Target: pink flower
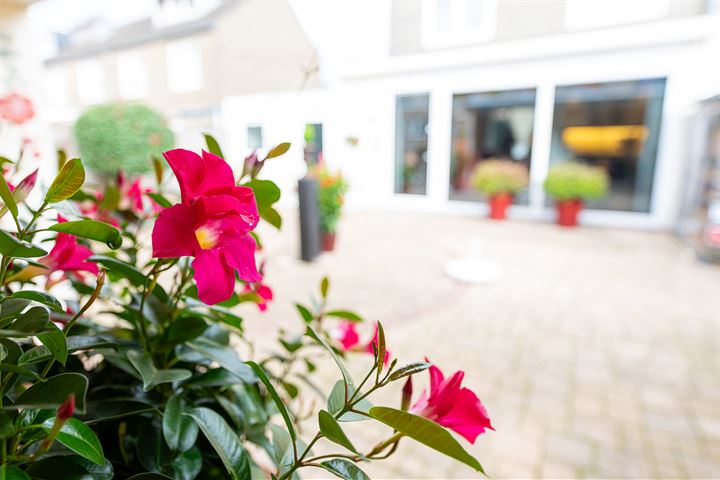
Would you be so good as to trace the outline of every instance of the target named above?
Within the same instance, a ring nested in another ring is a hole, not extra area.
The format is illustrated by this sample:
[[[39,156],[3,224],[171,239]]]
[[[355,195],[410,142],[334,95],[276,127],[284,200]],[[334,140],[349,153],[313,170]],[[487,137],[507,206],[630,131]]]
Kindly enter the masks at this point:
[[[266,285],[261,281],[252,285],[248,283],[245,286],[244,291],[249,292],[253,292],[257,294],[263,301],[257,303],[259,310],[263,312],[267,310],[267,303],[273,299],[273,293],[270,287]]]
[[[14,195],[16,202],[19,203],[25,200],[36,184],[38,172],[39,169],[37,169],[28,175],[22,180],[20,181],[15,189],[11,189],[11,191],[18,190]]]
[[[65,278],[65,273],[71,272],[82,278],[81,272],[88,272],[97,275],[98,269],[97,264],[85,261],[94,253],[88,247],[78,244],[76,237],[66,233],[58,233],[54,247],[47,255],[38,261],[47,267],[46,273],[48,277],[55,272],[63,272],[63,276],[56,280],[52,281],[48,280],[48,288],[58,282]],[[68,221],[58,214],[58,222]]]
[[[145,214],[145,197],[147,194],[152,192],[152,189],[147,187],[142,187],[141,180],[139,177],[128,187],[126,194],[130,202],[130,210],[138,214]],[[157,213],[163,209],[156,201],[149,197],[148,198],[153,211]]]
[[[64,422],[71,418],[74,413],[75,407],[75,394],[71,393],[67,398],[60,406],[57,410],[56,417],[58,422]]]
[[[193,152],[177,148],[163,154],[179,181],[182,202],[161,211],[152,232],[153,256],[158,258],[195,257],[192,266],[200,300],[208,304],[214,304],[228,299],[234,291],[236,271],[240,279],[252,283],[261,281],[254,259],[256,244],[250,233],[260,221],[252,188],[235,186],[234,176],[229,166],[222,158],[204,151],[201,157]]]
[[[441,371],[433,365],[429,368],[430,380],[430,393],[424,390],[417,402],[411,407],[410,412],[427,418],[458,433],[473,444],[478,436],[488,429],[495,430],[491,425],[486,409],[476,395],[470,389],[460,387],[464,375],[464,371],[458,371],[446,380]]]
[[[336,337],[340,343],[343,351],[366,352],[372,354],[377,347],[378,339],[378,327],[376,322],[374,333],[372,338],[367,344],[361,345],[360,342],[360,337],[355,323],[347,321],[340,323],[337,332]],[[386,366],[389,362],[391,353],[386,349],[383,361]]]
[[[0,99],[0,118],[2,118],[18,125],[24,123],[34,117],[35,113],[31,100],[24,96],[14,93],[10,93]]]

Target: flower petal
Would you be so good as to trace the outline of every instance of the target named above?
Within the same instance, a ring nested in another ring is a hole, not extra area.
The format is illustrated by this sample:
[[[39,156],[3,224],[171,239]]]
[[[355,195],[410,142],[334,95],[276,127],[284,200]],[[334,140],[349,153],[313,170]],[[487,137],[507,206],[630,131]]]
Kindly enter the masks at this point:
[[[221,242],[220,248],[225,259],[228,265],[237,270],[239,278],[245,281],[253,283],[261,281],[262,277],[259,273],[256,266],[254,253],[256,248],[255,240],[251,236],[246,234],[240,235],[233,235],[223,231],[223,236]]]
[[[178,204],[161,211],[154,226],[152,234],[153,257],[168,258],[173,258],[193,255],[194,251],[199,249],[194,232],[195,216],[193,209],[185,204]]]
[[[203,151],[201,156],[191,151],[182,149],[175,149],[163,153],[179,182],[183,204],[187,204],[199,196],[213,189],[234,186],[234,176],[230,167],[223,159],[211,153]]]
[[[474,443],[478,435],[482,434],[487,429],[494,429],[492,426],[486,410],[481,402],[474,392],[466,388],[462,388],[459,392],[456,400],[451,410],[445,415],[437,419],[437,423],[453,430],[468,440],[469,442]]]
[[[205,304],[212,305],[227,300],[232,296],[235,283],[235,274],[233,270],[224,260],[219,249],[204,250],[199,249],[195,258],[192,263],[192,267],[194,271],[194,277],[198,290],[198,296]]]

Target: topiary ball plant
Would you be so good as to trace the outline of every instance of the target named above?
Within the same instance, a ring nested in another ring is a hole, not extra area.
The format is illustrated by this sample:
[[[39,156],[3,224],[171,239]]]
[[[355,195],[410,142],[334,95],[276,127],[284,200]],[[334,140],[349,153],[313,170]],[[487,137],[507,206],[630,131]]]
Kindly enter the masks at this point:
[[[510,161],[502,160],[487,160],[480,163],[476,168],[473,174],[472,182],[474,187],[483,194],[490,197],[502,193],[516,194],[528,186],[528,170],[524,165]]]
[[[151,158],[173,147],[174,136],[161,115],[147,106],[140,104],[108,104],[88,109],[77,121],[74,127],[74,131],[82,157],[88,166],[96,172],[105,176],[111,176],[122,170],[129,174],[137,174],[147,172],[152,165]]]
[[[608,174],[604,168],[585,165],[574,162],[570,162],[557,165],[551,168],[544,183],[545,189],[549,196],[557,201],[572,200],[588,200],[602,198],[607,192],[610,182]]]

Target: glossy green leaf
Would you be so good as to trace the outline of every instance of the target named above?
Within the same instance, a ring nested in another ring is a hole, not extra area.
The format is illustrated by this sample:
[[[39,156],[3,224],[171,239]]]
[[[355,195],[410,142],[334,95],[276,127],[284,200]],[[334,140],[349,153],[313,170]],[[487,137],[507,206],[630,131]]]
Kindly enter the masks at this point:
[[[254,362],[248,361],[247,363],[253,370],[257,376],[265,386],[283,419],[290,435],[294,442],[297,438],[297,437],[292,420],[283,402],[279,396],[262,368]]]
[[[85,180],[85,172],[81,161],[77,157],[66,162],[52,183],[47,192],[44,200],[49,203],[56,203],[69,198],[77,192],[82,186]]]
[[[149,192],[145,194],[156,202],[159,205],[164,208],[168,208],[172,206],[173,204],[165,197],[162,194],[158,193]]]
[[[15,317],[30,303],[28,300],[15,298],[5,298],[0,305],[0,323],[4,323],[9,320],[11,320]]]
[[[96,464],[101,465],[105,465],[105,460],[102,447],[99,440],[93,430],[81,421],[75,418],[69,418],[62,426],[56,438],[61,444],[78,454]],[[52,430],[56,418],[50,418],[43,423],[43,429],[48,432]]]
[[[127,478],[127,480],[173,480],[173,478],[165,475],[153,472],[144,472],[132,476]]]
[[[322,434],[329,440],[346,448],[354,453],[358,453],[334,417],[329,413],[323,410],[319,410],[318,417],[319,427]]]
[[[271,149],[267,155],[266,159],[274,158],[285,154],[289,149],[292,143],[286,142],[279,144]]]
[[[208,326],[206,322],[201,316],[189,315],[184,315],[177,318],[170,326],[167,331],[167,341],[172,344],[184,342],[197,338],[207,330]]]
[[[18,214],[18,208],[16,202],[12,193],[3,175],[0,175],[0,194],[0,198],[3,202],[5,206],[11,213],[13,217],[17,218]],[[2,218],[1,214],[0,218]]]
[[[277,229],[280,230],[282,226],[282,218],[278,211],[272,207],[267,207],[259,211],[261,218]]]
[[[323,299],[327,298],[328,291],[329,287],[329,281],[328,277],[324,277],[321,281],[320,287],[321,295]]]
[[[164,168],[163,162],[161,161],[159,157],[153,155],[152,158],[153,167],[156,179],[157,184],[159,185],[163,182]]]
[[[0,254],[7,257],[24,258],[32,258],[41,257],[47,255],[47,252],[41,248],[28,242],[19,240],[14,236],[0,229]]]
[[[357,465],[347,460],[341,459],[333,459],[319,463],[322,468],[336,476],[345,480],[371,480]]]
[[[214,137],[211,134],[205,133],[203,135],[207,146],[209,151],[210,152],[222,158],[224,158],[222,151],[218,143]]]
[[[0,465],[0,480],[31,480],[31,478],[24,472],[18,468],[13,466],[5,465]]]
[[[127,354],[128,359],[140,374],[142,378],[144,391],[150,391],[154,386],[165,383],[170,383],[185,380],[191,377],[191,371],[183,369],[157,369],[154,364],[152,358],[145,352],[135,350],[131,350]]]
[[[48,310],[42,307],[37,306],[29,309],[20,315],[14,322],[10,324],[9,329],[30,334],[32,334],[46,330],[49,323],[49,315]]]
[[[345,405],[345,384],[343,380],[339,380],[335,384],[328,398],[327,405],[327,409],[332,415],[336,415]],[[339,422],[352,422],[369,420],[368,416],[352,412],[347,412],[337,419]],[[354,404],[353,409],[363,412],[368,412],[372,405],[366,398]],[[348,385],[348,396],[352,397],[355,391],[354,387]]]
[[[93,255],[86,260],[99,264],[105,267],[108,271],[119,275],[127,279],[132,284],[135,286],[140,286],[144,285],[146,278],[142,272],[133,266],[121,260],[111,257],[99,255]]]
[[[350,311],[344,310],[332,310],[325,313],[325,316],[340,318],[353,322],[361,322],[363,321],[362,317],[355,313]]]
[[[305,322],[305,323],[309,323],[313,321],[314,317],[310,311],[304,306],[300,304],[295,304],[295,306],[298,311]]]
[[[0,363],[0,372],[8,372],[13,373],[19,375],[31,377],[37,379],[35,380],[43,381],[43,378],[35,372],[26,368],[11,364],[7,363]]]
[[[256,198],[256,201],[259,211],[269,207],[281,199],[281,191],[277,185],[270,180],[253,179],[244,185],[252,188]]]
[[[75,408],[78,413],[85,414],[85,399],[88,386],[88,380],[84,375],[77,373],[62,373],[49,378],[44,382],[35,383],[21,394],[17,399],[13,408],[57,408],[67,399],[70,394],[75,394]]]
[[[389,377],[389,381],[394,381],[423,371],[429,368],[433,364],[426,362],[416,361],[402,366],[392,373]]]
[[[202,455],[198,448],[194,447],[182,453],[172,460],[171,465],[175,474],[175,480],[193,480],[198,476],[202,469],[203,459]]]
[[[322,345],[330,354],[333,359],[339,368],[345,381],[347,385],[354,387],[354,382],[349,372],[342,361],[337,354],[333,348],[328,344],[326,340],[321,337],[309,326],[307,326],[306,334]]]
[[[54,359],[64,366],[66,362],[68,354],[68,347],[65,336],[61,330],[52,322],[48,322],[49,332],[43,333],[37,335],[38,340],[48,349]]]
[[[93,220],[81,220],[77,221],[71,221],[58,223],[51,226],[48,230],[67,233],[79,237],[103,242],[113,249],[121,247],[122,241],[119,230],[107,223]]]
[[[411,438],[435,450],[461,462],[484,474],[481,464],[464,449],[447,430],[435,422],[407,412],[387,407],[372,407],[369,412],[372,417]]]
[[[98,337],[86,336],[71,336],[66,338],[68,354],[78,351],[95,349],[100,348],[117,348],[117,344]],[[19,364],[32,364],[48,360],[52,357],[50,350],[45,346],[37,346],[28,350],[21,355],[18,361]]]
[[[58,480],[58,472],[62,472],[62,480],[112,480],[114,476],[111,462],[107,461],[102,465],[96,464],[82,457],[75,455],[56,455],[42,458],[30,464],[26,471],[31,476],[33,480]]]
[[[249,457],[240,440],[220,415],[214,411],[203,407],[192,409],[184,414],[189,416],[195,421],[217,453],[225,466],[232,479],[237,480],[244,480],[250,478],[250,464]]]
[[[219,363],[224,368],[231,372],[241,380],[250,383],[255,382],[256,378],[251,369],[239,358],[238,354],[232,347],[225,345],[221,345],[205,337],[199,337],[187,343],[189,347],[198,352]]]
[[[44,305],[57,312],[64,312],[61,304],[54,296],[44,292],[36,291],[20,291],[12,294],[9,298],[18,298],[30,300]]]
[[[377,324],[378,332],[378,338],[377,343],[375,347],[377,351],[377,362],[376,366],[379,374],[381,373],[383,368],[386,354],[386,344],[384,330],[380,322],[378,320]]]
[[[163,435],[168,446],[172,451],[179,452],[184,452],[192,448],[196,442],[198,431],[198,426],[192,419],[181,414],[187,407],[186,403],[180,395],[174,395],[167,401],[163,417],[162,425]]]
[[[6,440],[12,437],[16,434],[17,430],[15,424],[13,416],[10,412],[0,410],[0,440]]]

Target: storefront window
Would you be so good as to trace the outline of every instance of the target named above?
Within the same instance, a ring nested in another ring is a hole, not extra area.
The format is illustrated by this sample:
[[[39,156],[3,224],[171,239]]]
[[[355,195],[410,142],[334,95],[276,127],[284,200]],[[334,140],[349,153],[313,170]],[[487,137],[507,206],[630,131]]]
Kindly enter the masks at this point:
[[[604,167],[611,177],[610,193],[603,199],[588,203],[588,207],[598,209],[643,212],[649,212],[650,208],[665,85],[665,79],[645,80],[557,87],[556,91],[551,152],[551,163],[574,161]]]
[[[521,163],[529,169],[530,165],[535,99],[535,89],[455,95],[453,99],[450,192],[450,200],[461,200],[480,201],[484,199],[472,186],[472,175],[478,164],[489,159],[500,159]],[[515,197],[515,203],[528,204],[527,192],[523,192]]]
[[[429,94],[418,95],[398,96],[396,106],[396,149],[395,172],[395,192],[425,195],[426,191],[428,134],[427,130],[429,118]]]

